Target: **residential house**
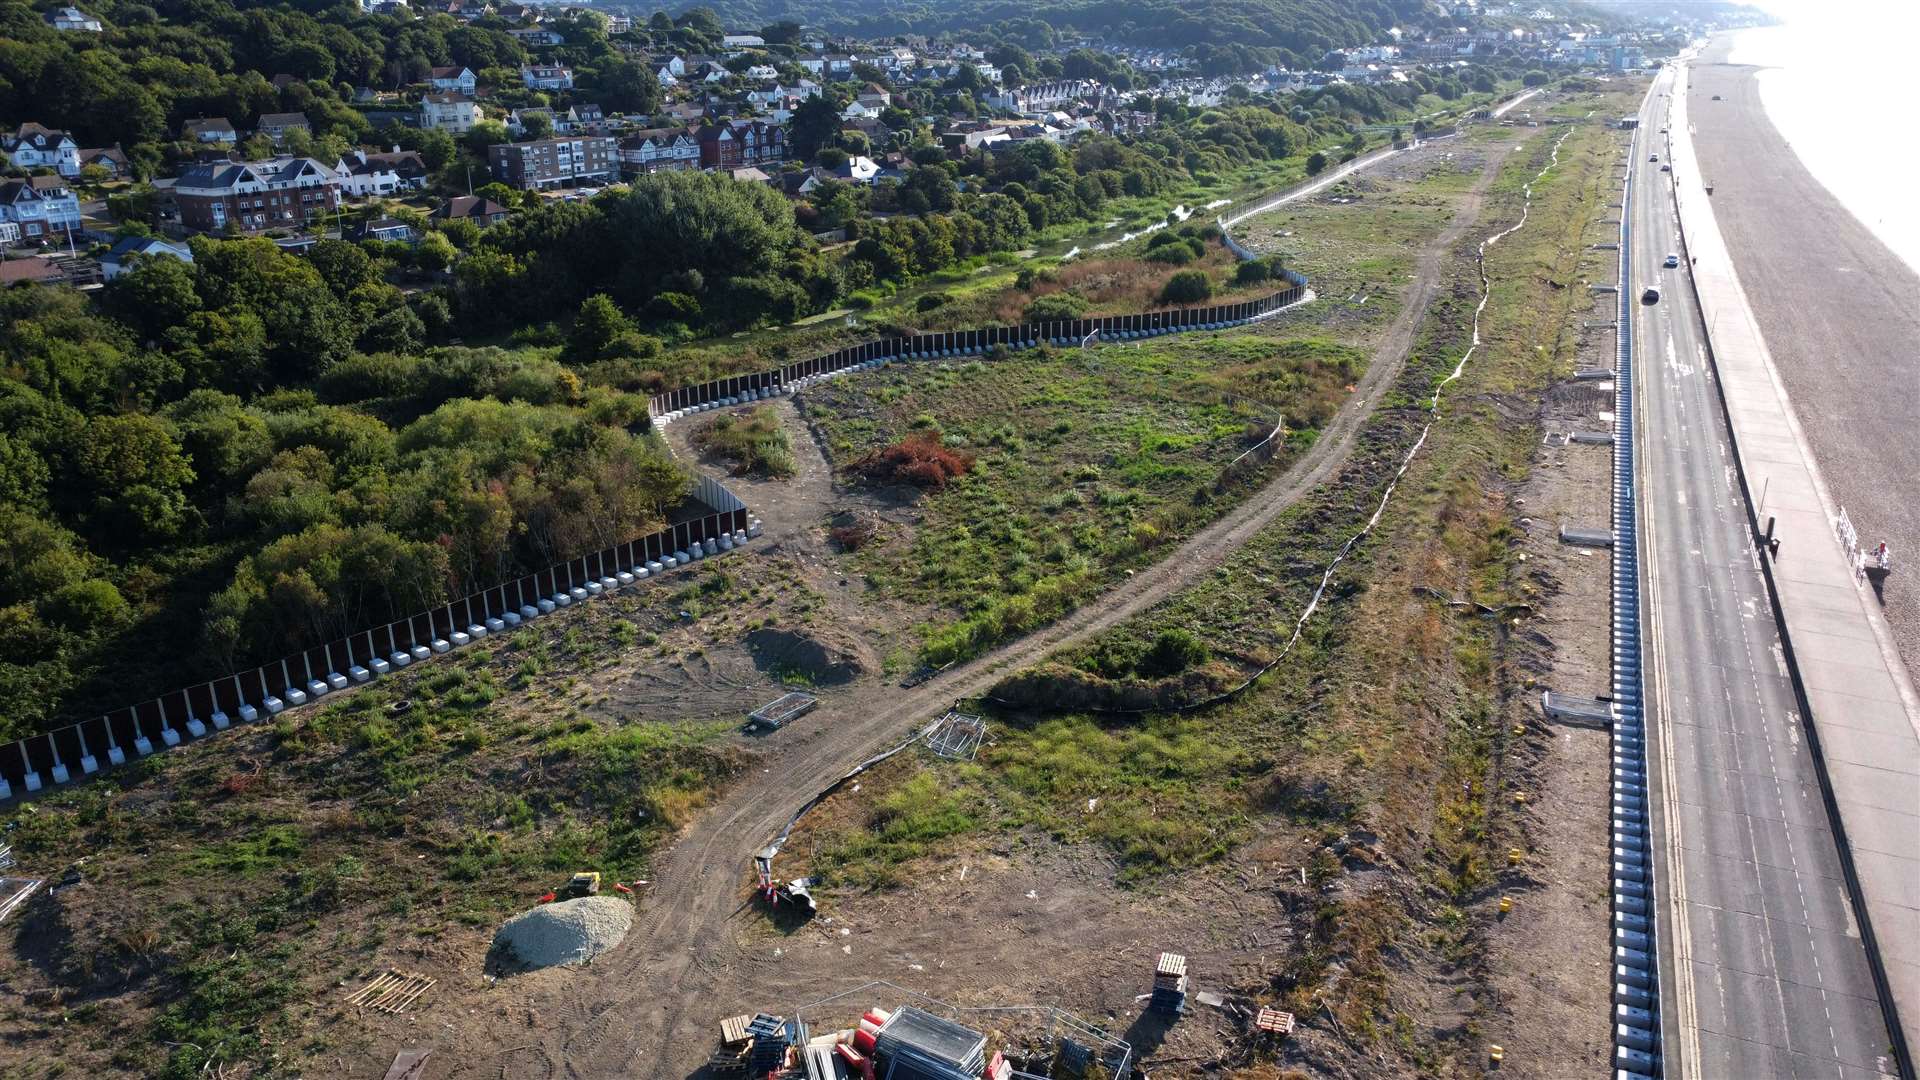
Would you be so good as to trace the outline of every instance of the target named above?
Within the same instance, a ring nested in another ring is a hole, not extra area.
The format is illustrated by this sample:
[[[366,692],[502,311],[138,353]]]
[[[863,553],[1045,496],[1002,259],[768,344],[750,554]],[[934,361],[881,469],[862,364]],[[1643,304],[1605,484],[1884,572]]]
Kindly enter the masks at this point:
[[[262,114],[257,130],[273,140],[276,145],[282,145],[288,132],[296,130],[311,134],[311,124],[303,112]]]
[[[700,147],[701,166],[705,168],[736,168],[741,166],[777,163],[788,158],[785,128],[758,120],[735,120],[722,124],[706,124],[696,134]]]
[[[198,164],[183,172],[171,187],[181,226],[193,231],[212,232],[232,228],[248,231],[301,225],[338,208],[342,181],[338,171],[309,157],[281,156],[254,162],[209,161]]]
[[[521,74],[525,88],[532,90],[570,90],[573,86],[573,73],[571,69],[563,66],[534,65],[522,67]]]
[[[0,149],[13,167],[26,170],[49,168],[68,179],[77,176],[81,166],[78,144],[69,132],[47,128],[37,123],[23,123],[15,132],[0,134]]]
[[[554,131],[568,133],[586,130],[597,130],[605,124],[605,116],[601,106],[591,103],[569,107],[564,113],[553,116]]]
[[[763,37],[753,34],[725,34],[722,39],[722,46],[731,49],[763,48],[766,43]]]
[[[387,242],[416,243],[420,236],[411,224],[399,219],[390,217],[382,217],[376,219],[351,223],[342,230],[342,238],[350,242],[373,240]]]
[[[707,106],[699,102],[673,102],[660,111],[662,116],[675,122],[689,124],[701,122],[708,114]]]
[[[764,64],[756,64],[750,66],[742,73],[744,78],[756,82],[766,82],[778,80],[778,72],[773,66]]]
[[[701,163],[701,146],[695,135],[686,129],[656,128],[634,132],[619,143],[619,159],[622,174],[630,178],[648,173],[663,171],[685,171],[699,168]]]
[[[472,69],[462,66],[433,67],[430,72],[429,85],[432,90],[444,93],[456,93],[471,97],[477,92],[477,79]]]
[[[124,179],[132,176],[130,162],[119,145],[105,148],[83,149],[77,152],[81,169],[93,166],[106,170],[109,179]]]
[[[56,31],[102,33],[104,28],[100,20],[83,12],[76,7],[64,6],[49,12],[46,16],[46,20]]]
[[[22,237],[22,230],[17,223],[6,220],[0,220],[0,247],[12,246],[18,244]]]
[[[657,62],[655,66],[666,72],[677,79],[686,75],[689,71],[686,59],[678,54]]]
[[[133,268],[136,257],[149,258],[172,257],[190,265],[194,262],[192,250],[187,244],[153,237],[127,237],[117,242],[107,254],[99,260],[105,279],[111,280]]]
[[[536,190],[594,180],[608,183],[617,178],[619,165],[615,140],[604,135],[545,139],[507,144],[498,144],[488,148],[489,165],[495,178],[515,188]]]
[[[660,87],[664,90],[670,89],[678,84],[678,80],[666,66],[660,66],[656,71],[656,79]]]
[[[870,107],[877,111],[886,109],[892,105],[891,94],[876,84],[870,82],[855,96],[855,103]]]
[[[893,72],[912,70],[917,64],[917,57],[913,50],[904,46],[893,46],[880,51],[875,58],[877,66]]]
[[[81,227],[81,215],[77,198],[60,177],[32,177],[0,181],[0,221],[10,221],[19,226],[21,239],[27,242],[34,242],[58,235],[62,236]]]
[[[434,210],[430,216],[443,220],[466,220],[474,222],[482,227],[503,221],[511,214],[508,209],[488,199],[474,196],[456,196]]]
[[[68,282],[70,277],[60,264],[48,258],[32,257],[0,261],[0,287],[11,287],[30,284],[51,286]]]
[[[873,184],[881,173],[881,166],[870,158],[862,155],[851,155],[845,162],[827,171],[836,179],[852,183]]]
[[[740,182],[773,183],[774,177],[759,168],[752,166],[743,166],[727,170],[733,180]]]
[[[609,35],[617,35],[629,33],[633,28],[633,22],[630,16],[622,14],[606,13],[606,28],[605,32]]]
[[[183,122],[181,130],[181,138],[186,141],[196,142],[202,144],[217,144],[231,147],[238,144],[238,132],[226,117],[199,118]]]
[[[442,130],[456,136],[466,133],[483,117],[483,113],[473,100],[461,94],[448,92],[424,95],[420,107],[418,124],[421,128]]]
[[[343,193],[358,198],[390,195],[403,191],[416,191],[424,189],[428,180],[428,170],[419,154],[414,151],[404,151],[395,146],[392,151],[384,153],[361,150],[352,151],[338,162],[336,169],[339,174]]]
[[[507,32],[524,44],[532,46],[557,46],[565,43],[564,35],[556,31],[540,28],[514,29]]]

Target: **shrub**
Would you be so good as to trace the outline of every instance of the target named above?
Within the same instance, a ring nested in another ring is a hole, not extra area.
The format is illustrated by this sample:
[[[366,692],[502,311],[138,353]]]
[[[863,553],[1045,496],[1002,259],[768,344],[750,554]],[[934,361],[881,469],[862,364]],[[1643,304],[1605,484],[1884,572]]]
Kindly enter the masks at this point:
[[[1149,251],[1178,242],[1181,238],[1175,233],[1163,230],[1155,233],[1149,240],[1146,246]]]
[[[1147,261],[1178,266],[1183,266],[1192,262],[1195,257],[1193,250],[1186,243],[1176,243],[1162,246],[1149,251],[1146,256]]]
[[[1240,263],[1236,269],[1235,276],[1235,283],[1243,285],[1256,284],[1270,280],[1272,274],[1265,260],[1254,259]]]
[[[1198,270],[1184,270],[1173,275],[1162,289],[1161,298],[1163,302],[1181,304],[1202,302],[1212,296],[1212,286],[1207,274]]]
[[[921,296],[916,303],[916,310],[922,313],[932,311],[951,303],[953,298],[950,294],[939,292],[933,292]]]
[[[1173,675],[1205,663],[1209,658],[1209,651],[1203,642],[1191,631],[1183,628],[1167,628],[1159,632],[1152,646],[1140,660],[1137,669],[1143,677],[1158,678]]]
[[[1022,315],[1027,322],[1037,322],[1078,318],[1085,313],[1089,305],[1085,298],[1069,291],[1036,298],[1027,305]]]
[[[971,471],[974,461],[971,455],[949,449],[942,442],[938,434],[930,431],[919,433],[868,454],[855,463],[854,468],[876,483],[902,483],[932,491],[941,490],[951,481]]]

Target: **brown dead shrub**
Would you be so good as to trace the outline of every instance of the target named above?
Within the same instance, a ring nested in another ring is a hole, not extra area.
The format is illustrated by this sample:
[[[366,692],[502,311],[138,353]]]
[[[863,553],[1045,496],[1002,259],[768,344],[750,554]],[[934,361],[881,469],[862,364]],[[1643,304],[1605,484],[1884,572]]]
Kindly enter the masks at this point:
[[[970,472],[974,462],[972,455],[946,448],[936,432],[921,432],[865,455],[853,467],[872,482],[882,484],[907,484],[929,491],[942,490],[950,481]]]

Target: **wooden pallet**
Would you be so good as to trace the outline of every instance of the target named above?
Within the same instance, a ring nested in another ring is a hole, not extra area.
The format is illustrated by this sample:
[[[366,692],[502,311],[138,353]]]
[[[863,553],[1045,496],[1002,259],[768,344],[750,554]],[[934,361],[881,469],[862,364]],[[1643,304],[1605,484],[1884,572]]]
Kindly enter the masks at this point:
[[[352,1005],[367,1007],[391,1014],[401,1014],[437,981],[424,976],[404,973],[390,968],[347,997],[347,1002]]]
[[[1257,1031],[1286,1036],[1292,1032],[1295,1022],[1294,1014],[1262,1006],[1255,1020],[1255,1027]]]

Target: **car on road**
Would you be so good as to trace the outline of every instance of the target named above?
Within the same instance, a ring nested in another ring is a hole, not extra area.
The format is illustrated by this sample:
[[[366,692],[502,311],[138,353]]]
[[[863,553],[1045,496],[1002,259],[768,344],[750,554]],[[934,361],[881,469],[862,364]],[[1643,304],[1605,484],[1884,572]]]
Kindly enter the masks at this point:
[[[1641,297],[1642,302],[1646,304],[1654,304],[1658,303],[1661,297],[1661,290],[1656,286],[1650,286],[1643,293]]]
[[[1668,268],[1673,268],[1679,266],[1679,256],[1674,253],[1670,253],[1665,257],[1664,266]]]
[[[1660,171],[1665,172],[1671,172],[1671,168],[1670,164],[1662,163]]]

